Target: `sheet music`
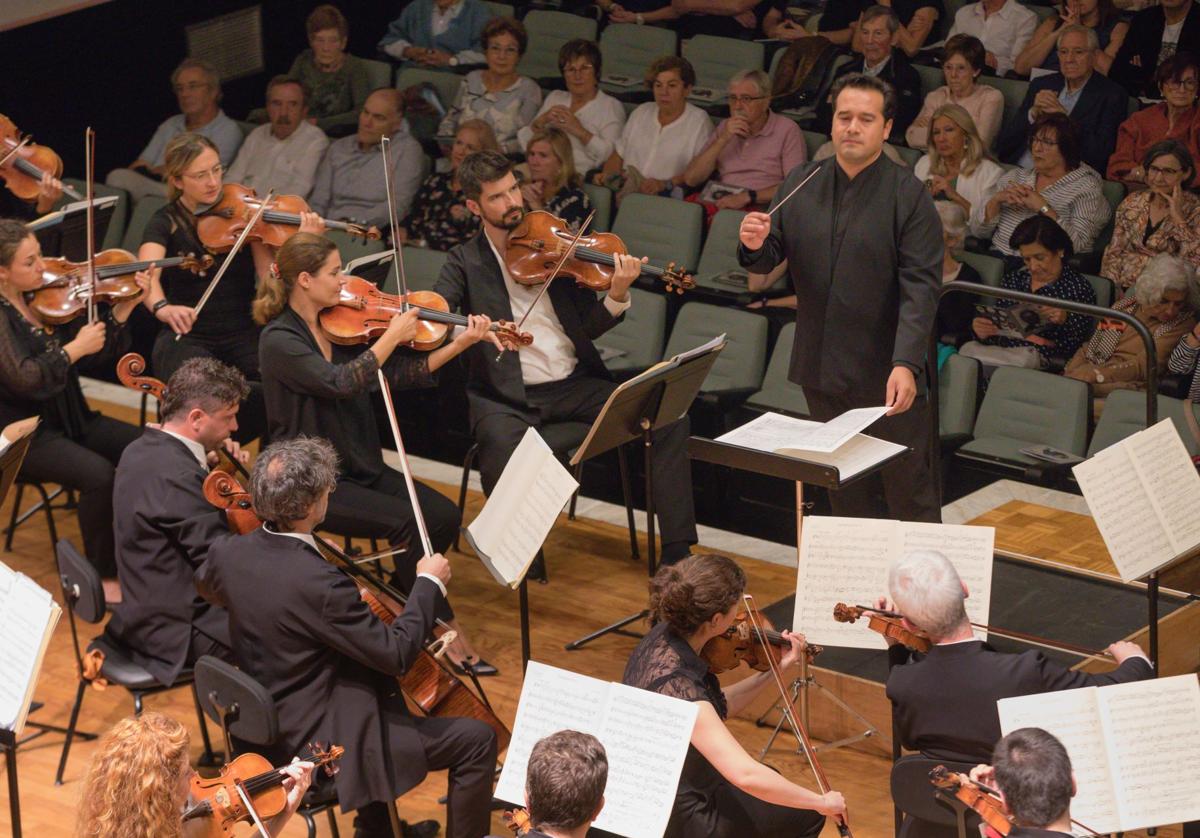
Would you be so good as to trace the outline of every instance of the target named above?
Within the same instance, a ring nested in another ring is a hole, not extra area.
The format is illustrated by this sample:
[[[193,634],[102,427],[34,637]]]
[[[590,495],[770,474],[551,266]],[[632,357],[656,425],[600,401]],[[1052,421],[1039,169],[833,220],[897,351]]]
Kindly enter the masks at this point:
[[[15,730],[20,733],[48,639],[57,622],[60,609],[49,594],[27,576],[16,573],[0,562],[0,728]]]
[[[549,447],[534,428],[530,427],[513,453],[483,509],[467,529],[470,542],[497,581],[514,588],[518,586],[564,506],[579,485],[558,461]]]
[[[805,461],[837,468],[840,480],[844,481],[903,451],[905,446],[861,434],[854,435],[832,452],[803,451],[788,449],[788,445],[800,435],[811,433],[812,429],[822,427],[820,423],[803,420],[768,412],[741,426],[718,437],[717,441],[757,450],[791,456]]]
[[[1128,440],[1132,462],[1142,481],[1171,542],[1173,553],[1166,560],[1176,557],[1200,544],[1200,515],[1196,514],[1195,500],[1200,494],[1200,477],[1172,421],[1166,418],[1153,426],[1132,436]]]
[[[883,416],[890,409],[885,406],[849,410],[825,423],[814,423],[818,425],[800,438],[780,448],[780,453],[790,453],[794,449],[800,455],[811,451],[829,453],[837,450],[857,434]]]

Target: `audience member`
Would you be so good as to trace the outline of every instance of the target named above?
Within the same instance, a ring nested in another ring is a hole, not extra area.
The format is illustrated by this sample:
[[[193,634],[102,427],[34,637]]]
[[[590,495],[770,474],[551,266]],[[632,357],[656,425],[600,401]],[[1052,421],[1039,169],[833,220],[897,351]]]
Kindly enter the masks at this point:
[[[686,167],[683,176],[686,185],[695,188],[712,178],[723,184],[740,190],[715,200],[716,208],[746,209],[767,206],[786,175],[795,167],[806,161],[806,148],[802,133],[795,122],[770,111],[770,84],[766,73],[760,70],[744,70],[734,75],[729,86],[730,117],[721,122],[701,150]]]
[[[325,4],[314,9],[305,21],[309,48],[296,57],[288,74],[305,85],[309,92],[309,121],[328,134],[338,137],[353,130],[362,107],[372,88],[365,61],[346,52],[348,37],[348,23],[336,6]]]
[[[307,121],[308,107],[308,92],[302,82],[289,76],[275,76],[268,84],[266,92],[266,110],[269,122],[256,128],[248,135],[227,175],[229,182],[244,185],[264,195],[271,189],[277,194],[307,196],[313,185],[315,173],[329,141],[321,129]]]
[[[879,5],[893,9],[898,18],[899,28],[896,34],[895,46],[902,50],[910,58],[917,54],[935,29],[935,23],[944,16],[942,0],[885,0],[881,3],[876,0],[841,0],[828,4],[818,24],[819,33],[835,44],[848,45],[855,51],[862,52],[860,43],[862,15],[874,6]]]
[[[606,13],[611,23],[632,23],[640,25],[648,23],[659,23],[668,24],[677,18],[678,14],[672,7],[670,0],[627,0],[623,3],[619,3],[614,0],[598,0],[597,5]]]
[[[481,39],[486,25],[494,16],[483,0],[415,0],[405,7],[399,18],[391,22],[378,48],[393,58],[404,62],[427,67],[453,67],[483,63],[486,38]]]
[[[772,9],[786,8],[786,0],[738,0],[726,3],[715,3],[710,0],[671,0],[670,6],[675,16],[672,26],[684,40],[700,35],[737,38],[750,41],[762,36],[767,15]]]
[[[977,129],[985,150],[991,148],[1001,127],[1004,107],[1004,95],[996,88],[978,83],[978,78],[985,69],[985,51],[979,39],[969,35],[956,35],[946,42],[942,67],[945,84],[929,93],[925,98],[920,112],[908,128],[905,135],[907,146],[921,150],[928,147],[928,132],[935,112],[945,104],[960,105],[970,116]]]
[[[1033,163],[1029,145],[1032,126],[1039,117],[1052,113],[1068,114],[1079,129],[1082,161],[1098,172],[1103,172],[1114,149],[1119,126],[1128,113],[1128,96],[1123,88],[1094,70],[1095,56],[1098,52],[1095,31],[1075,23],[1061,28],[1057,37],[1060,72],[1042,76],[1032,81],[1020,107],[1005,127],[996,144],[997,153],[1002,161],[1028,167]]]
[[[1168,360],[1176,346],[1196,326],[1196,312],[1200,305],[1200,291],[1193,266],[1180,258],[1160,253],[1148,261],[1129,294],[1115,304],[1113,308],[1137,318],[1149,331],[1154,341],[1156,374],[1160,376],[1165,372]],[[1097,400],[1093,402],[1097,417],[1103,408],[1102,398],[1119,389],[1146,390],[1149,363],[1144,342],[1139,333],[1119,320],[1101,322],[1088,343],[1077,351],[1063,371],[1066,376],[1087,382]]]
[[[1181,338],[1169,357],[1167,367],[1170,372],[1177,374],[1191,377],[1187,399],[1192,402],[1200,402],[1200,368],[1197,363],[1200,359],[1200,322],[1192,330]]]
[[[581,188],[581,179],[575,169],[569,140],[566,134],[556,128],[548,128],[533,135],[526,150],[529,179],[520,186],[527,210],[543,210],[565,221],[574,230],[578,230],[592,210],[592,205],[587,195]]]
[[[1074,825],[1070,812],[1070,800],[1076,794],[1077,788],[1069,756],[1063,744],[1051,734],[1039,728],[1020,728],[1010,733],[996,744],[991,766],[979,765],[970,772],[971,779],[998,791],[1001,803],[1015,825],[1009,835],[1013,838],[1069,838],[1074,835]]]
[[[526,767],[525,796],[531,831],[524,834],[531,838],[585,838],[590,825],[598,816],[604,805],[604,793],[608,776],[608,763],[605,748],[594,736],[572,730],[562,730],[539,740],[531,750]]]
[[[511,18],[493,18],[484,27],[482,39],[487,65],[486,69],[471,71],[463,80],[454,102],[439,126],[439,136],[452,136],[460,120],[480,117],[491,124],[502,149],[511,155],[522,151],[517,132],[532,121],[541,103],[542,93],[536,82],[517,73],[518,64],[527,47],[527,35],[523,24]]]
[[[1159,65],[1155,77],[1164,101],[1137,111],[1121,124],[1118,133],[1116,147],[1108,162],[1107,179],[1123,181],[1128,186],[1139,187],[1146,183],[1146,174],[1141,162],[1149,147],[1165,139],[1177,140],[1187,148],[1194,160],[1200,159],[1200,110],[1197,106],[1197,86],[1200,79],[1200,60],[1187,53],[1178,53]],[[1200,187],[1200,177],[1194,176],[1187,184]]]
[[[309,202],[314,211],[327,218],[383,227],[388,226],[388,206],[380,148],[382,137],[390,137],[388,162],[391,172],[390,178],[397,219],[402,221],[407,215],[414,196],[427,170],[427,162],[419,142],[409,132],[404,116],[402,94],[394,88],[380,88],[369,95],[359,116],[357,134],[336,140],[330,144],[317,170],[316,178]]]
[[[241,128],[218,107],[222,95],[218,73],[212,66],[200,59],[186,58],[172,73],[171,82],[181,112],[161,123],[148,144],[128,168],[112,170],[106,178],[107,185],[126,190],[135,202],[145,196],[166,196],[167,188],[164,179],[164,154],[169,141],[184,132],[197,133],[211,140],[219,152],[221,162],[227,166],[233,161],[243,140]]]
[[[1013,69],[1017,57],[1029,42],[1036,28],[1038,19],[1035,13],[1017,0],[980,0],[963,6],[956,12],[954,24],[947,35],[968,34],[979,38],[986,50],[985,57],[986,64],[998,75],[1003,75]]]
[[[1177,52],[1200,54],[1200,9],[1193,0],[1161,0],[1160,4],[1154,5],[1137,12],[1132,19],[1128,33],[1114,61],[1109,74],[1112,79],[1121,84],[1134,96],[1155,96],[1154,83],[1156,68]]]
[[[1098,45],[1094,58],[1096,71],[1107,75],[1129,29],[1129,24],[1122,19],[1110,0],[1064,0],[1057,12],[1042,20],[1025,49],[1016,58],[1013,71],[1022,76],[1029,76],[1033,68],[1059,72],[1058,36],[1066,25],[1084,25],[1096,33]]]
[[[1045,297],[1092,304],[1096,303],[1095,289],[1066,261],[1073,253],[1070,236],[1054,221],[1043,215],[1035,215],[1019,223],[1010,238],[1010,247],[1020,254],[1023,266],[1009,270],[1004,274],[1001,287]],[[990,366],[1014,366],[1037,369],[1047,367],[1053,358],[1070,358],[1090,335],[1094,323],[1087,317],[1049,306],[1038,308],[1044,324],[1023,339],[998,335],[999,328],[993,320],[983,316],[973,319],[972,328],[976,339],[963,345],[959,352]],[[1013,300],[997,300],[994,304],[997,309],[1010,308],[1016,304]]]
[[[594,42],[582,39],[575,39],[564,44],[559,53],[558,64],[566,85],[566,90],[553,90],[546,96],[537,115],[531,124],[520,129],[517,135],[522,148],[526,148],[533,134],[554,127],[568,135],[573,152],[575,169],[582,175],[599,168],[608,160],[625,123],[625,112],[622,103],[598,88],[603,65],[600,50]]]
[[[992,247],[1008,257],[1016,254],[1009,245],[1009,239],[1019,223],[1033,214],[1041,214],[1057,222],[1070,236],[1075,252],[1089,252],[1113,212],[1103,194],[1101,178],[1097,172],[1081,160],[1081,142],[1078,129],[1068,116],[1058,111],[1039,116],[1030,128],[1028,145],[1033,159],[1032,167],[1007,170],[997,183],[999,191],[988,201],[984,216],[984,229],[993,229]]]
[[[636,192],[644,194],[670,194],[686,185],[684,174],[688,165],[705,145],[713,131],[712,122],[705,112],[688,102],[687,98],[695,82],[695,72],[686,58],[666,56],[653,61],[644,79],[654,95],[654,101],[641,104],[630,115],[612,153],[595,179],[596,184],[608,186],[618,192],[618,200],[625,194]]]
[[[942,223],[944,248],[942,271],[942,284],[954,281],[981,283],[981,277],[972,266],[958,260],[967,234],[967,214],[961,205],[947,200],[936,200],[935,205]],[[939,303],[935,328],[935,333],[941,343],[956,347],[972,339],[971,325],[975,312],[975,296],[967,293],[951,293],[942,296]]]
[[[422,184],[414,200],[409,214],[397,232],[401,242],[442,251],[447,251],[471,238],[479,229],[479,219],[467,209],[463,192],[457,177],[458,167],[468,155],[481,150],[498,151],[499,147],[489,123],[477,119],[463,121],[459,125],[449,156],[450,169],[445,172],[433,172]]]
[[[1164,140],[1151,147],[1143,161],[1148,188],[1128,195],[1117,208],[1113,236],[1105,251],[1100,272],[1122,288],[1127,288],[1135,281],[1151,258],[1161,253],[1180,257],[1194,266],[1200,267],[1200,198],[1184,186],[1195,178],[1195,164],[1188,150],[1175,140]]]
[[[856,58],[838,67],[835,79],[853,73],[861,73],[879,78],[891,85],[896,94],[897,104],[890,135],[900,142],[921,108],[920,92],[921,80],[902,51],[893,46],[901,24],[896,12],[887,6],[872,5],[863,12],[859,23],[856,50],[861,52],[861,58]],[[818,123],[826,130],[830,130],[833,116],[832,102],[828,101],[822,107]]]
[[[927,153],[914,165],[914,175],[924,182],[934,198],[952,202],[962,208],[966,214],[969,234],[984,238],[987,233],[984,217],[987,205],[998,189],[998,183],[1005,170],[987,156],[983,141],[979,135],[969,113],[957,104],[945,104],[935,111],[928,130]]]

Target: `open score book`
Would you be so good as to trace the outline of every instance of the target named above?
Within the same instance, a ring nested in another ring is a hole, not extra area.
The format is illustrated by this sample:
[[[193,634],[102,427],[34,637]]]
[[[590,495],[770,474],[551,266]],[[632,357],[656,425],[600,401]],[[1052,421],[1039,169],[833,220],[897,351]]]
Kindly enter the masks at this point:
[[[46,591],[31,579],[0,562],[0,729],[10,730],[19,735],[23,729],[46,648],[61,615],[61,608]]]

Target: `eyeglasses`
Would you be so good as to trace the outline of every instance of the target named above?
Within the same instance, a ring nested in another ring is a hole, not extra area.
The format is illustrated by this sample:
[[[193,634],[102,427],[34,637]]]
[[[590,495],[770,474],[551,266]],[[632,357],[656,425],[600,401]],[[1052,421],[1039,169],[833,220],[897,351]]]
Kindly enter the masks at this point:
[[[1059,144],[1056,138],[1050,138],[1038,135],[1030,139],[1030,147],[1037,145],[1045,147],[1057,147]]]
[[[513,46],[490,45],[486,48],[488,52],[495,54],[510,55],[519,54],[519,49]]]
[[[176,94],[183,92],[191,92],[201,90],[209,87],[208,83],[204,82],[191,82],[186,84],[177,84],[173,85],[173,90]]]
[[[1200,84],[1195,77],[1178,80],[1169,79],[1162,82],[1162,87],[1170,87],[1189,90],[1196,90]]]
[[[564,67],[562,72],[565,74],[584,74],[595,69],[592,64],[584,64],[582,65]]]
[[[757,96],[730,94],[728,100],[730,104],[748,104],[751,102],[762,100],[768,97],[761,95]]]
[[[1176,168],[1166,168],[1157,166],[1153,164],[1147,167],[1147,173],[1161,176],[1168,177],[1180,174],[1184,170]]]
[[[206,171],[195,173],[184,173],[183,177],[199,182],[212,179],[220,180],[225,170],[223,165],[219,164],[214,167]]]

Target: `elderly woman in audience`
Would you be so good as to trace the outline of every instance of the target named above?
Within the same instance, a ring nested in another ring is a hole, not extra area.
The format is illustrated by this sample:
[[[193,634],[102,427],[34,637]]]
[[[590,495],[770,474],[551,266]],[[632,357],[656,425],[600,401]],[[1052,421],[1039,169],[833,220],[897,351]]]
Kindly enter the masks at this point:
[[[1172,352],[1196,325],[1196,312],[1200,304],[1200,293],[1194,268],[1184,260],[1167,254],[1157,254],[1146,264],[1130,294],[1115,304],[1114,308],[1137,318],[1151,333],[1155,346],[1155,366],[1159,375],[1164,372]],[[1118,389],[1145,390],[1149,364],[1144,343],[1139,333],[1116,320],[1102,322],[1087,343],[1077,351],[1064,370],[1066,376],[1087,382],[1091,387],[1094,396],[1103,397]],[[1097,414],[1103,407],[1097,402]]]
[[[387,32],[378,45],[379,49],[393,58],[409,64],[434,68],[441,68],[483,63],[484,59],[481,49],[481,34],[493,14],[486,4],[480,0],[415,0],[406,5],[400,17],[390,23]]]
[[[1043,215],[1032,215],[1019,223],[1011,235],[1009,246],[1019,253],[1024,266],[1007,271],[1001,287],[1050,298],[1095,304],[1096,298],[1093,286],[1066,262],[1073,252],[1072,241],[1067,232],[1052,219]],[[1021,338],[1000,335],[997,323],[989,317],[979,316],[972,321],[972,329],[975,339],[963,345],[959,352],[990,366],[1016,366],[1037,369],[1046,367],[1052,358],[1070,358],[1090,335],[1092,323],[1088,317],[1047,306],[1040,306],[1036,309],[1043,323],[1033,332]],[[998,310],[1012,308],[1016,303],[1010,300],[997,300],[994,305]]]
[[[632,192],[647,194],[669,194],[685,185],[684,171],[708,140],[713,130],[712,122],[706,113],[686,100],[696,80],[694,69],[687,59],[675,56],[665,56],[654,61],[648,69],[645,80],[655,99],[639,105],[629,117],[611,155],[594,179],[595,184],[611,187],[618,192],[618,199]]]
[[[1200,59],[1185,53],[1177,53],[1158,67],[1155,77],[1163,97],[1162,102],[1137,111],[1120,125],[1116,147],[1108,162],[1107,179],[1121,181],[1131,188],[1139,188],[1146,185],[1147,178],[1143,158],[1150,147],[1164,138],[1176,140],[1186,146],[1193,160],[1200,159],[1200,109],[1197,105],[1197,88],[1200,77]],[[1200,186],[1199,173],[1194,172],[1184,185]]]
[[[944,248],[942,271],[943,284],[955,281],[969,282],[978,284],[982,282],[980,275],[972,266],[959,260],[968,229],[966,212],[960,204],[946,200],[936,200],[935,205],[942,223]],[[956,347],[960,346],[973,338],[972,323],[975,313],[975,296],[967,293],[949,293],[941,297],[938,308],[935,331],[941,343]]]
[[[1147,189],[1137,191],[1125,198],[1117,209],[1113,237],[1105,251],[1100,274],[1113,280],[1120,288],[1128,288],[1139,276],[1150,259],[1160,252],[1178,256],[1195,266],[1200,266],[1200,198],[1184,188],[1195,176],[1195,164],[1188,150],[1176,140],[1164,140],[1150,147],[1143,160]]]
[[[469,154],[484,150],[498,151],[499,147],[490,125],[482,120],[475,119],[460,122],[449,156],[450,171],[433,173],[423,182],[416,195],[407,219],[401,225],[398,234],[401,242],[441,251],[446,251],[472,237],[479,230],[479,219],[465,206],[465,196],[457,179],[458,167]]]
[[[601,53],[595,42],[576,38],[563,45],[558,55],[558,65],[567,89],[551,91],[543,101],[538,114],[530,125],[520,129],[518,138],[522,146],[526,146],[534,133],[553,127],[565,132],[570,139],[576,170],[582,174],[601,167],[609,158],[625,123],[625,112],[621,103],[598,88],[602,65]]]
[[[1181,338],[1168,359],[1167,367],[1170,372],[1181,375],[1188,375],[1192,376],[1189,388],[1188,399],[1193,402],[1200,402],[1200,338],[1200,321],[1190,331]]]
[[[1095,59],[1095,69],[1106,75],[1124,40],[1130,25],[1120,17],[1111,0],[1063,0],[1057,13],[1045,17],[1035,30],[1031,39],[1014,61],[1014,70],[1018,75],[1027,76],[1036,68],[1058,73],[1060,68],[1056,43],[1058,35],[1063,26],[1079,24],[1089,27],[1096,32],[1099,44]]]
[[[958,104],[944,104],[936,110],[928,128],[927,154],[918,160],[914,168],[914,175],[924,182],[934,198],[952,202],[962,208],[967,216],[968,231],[975,236],[986,236],[984,220],[986,206],[998,189],[997,184],[1004,172],[1000,165],[987,158],[985,145],[969,113]]]
[[[930,92],[925,98],[921,111],[907,130],[905,136],[908,146],[920,149],[928,148],[928,134],[936,112],[946,104],[960,105],[969,114],[985,149],[990,148],[998,133],[1002,122],[1004,103],[1003,94],[994,87],[978,84],[978,78],[986,67],[985,52],[982,42],[973,36],[959,34],[949,39],[945,46],[945,57],[942,64],[945,85]]]
[[[530,177],[521,184],[521,191],[528,210],[543,210],[567,222],[572,229],[578,230],[592,210],[591,202],[581,187],[581,180],[574,167],[570,143],[566,134],[556,128],[548,128],[533,135],[526,149],[526,161]]]
[[[1081,144],[1077,127],[1066,114],[1055,112],[1039,116],[1030,127],[1029,146],[1034,162],[1032,169],[1010,169],[998,181],[998,190],[987,203],[984,215],[984,228],[993,229],[992,247],[1006,256],[1016,256],[1016,251],[1010,240],[1018,225],[1030,216],[1040,215],[1056,222],[1069,235],[1074,252],[1088,252],[1111,215],[1111,209],[1103,194],[1101,178],[1095,170],[1081,161]]]
[[[453,136],[460,120],[479,118],[490,123],[504,152],[511,154],[522,151],[517,132],[532,121],[541,103],[542,93],[535,81],[517,74],[517,67],[527,47],[528,39],[524,25],[511,18],[494,18],[484,27],[482,38],[487,67],[467,74],[462,82],[454,103],[439,126],[439,136]]]
[[[358,115],[372,88],[364,60],[347,53],[348,22],[336,6],[325,4],[314,9],[305,21],[309,48],[300,53],[294,61],[288,75],[301,81],[309,91],[308,108],[310,121],[325,132],[338,136],[350,133],[357,123]]]

